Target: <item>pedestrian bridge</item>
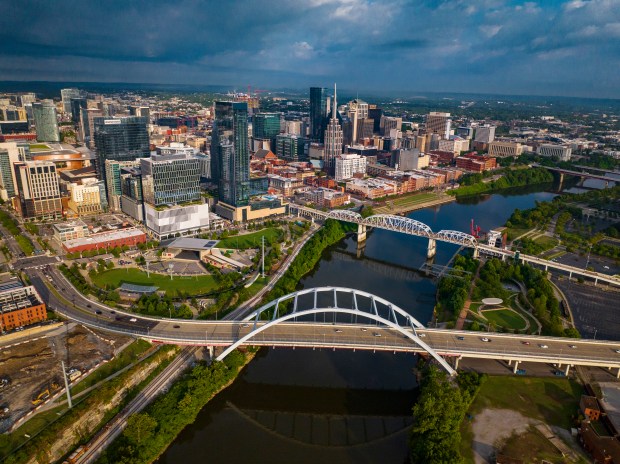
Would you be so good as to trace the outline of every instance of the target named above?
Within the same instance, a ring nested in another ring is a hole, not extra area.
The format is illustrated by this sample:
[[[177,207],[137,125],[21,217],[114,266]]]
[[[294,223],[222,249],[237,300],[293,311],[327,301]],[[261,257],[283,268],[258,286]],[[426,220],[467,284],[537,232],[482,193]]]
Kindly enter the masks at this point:
[[[498,257],[503,260],[511,258],[542,267],[546,270],[552,269],[566,273],[571,279],[573,275],[594,280],[595,285],[601,282],[620,287],[620,277],[595,272],[540,258],[495,247],[481,243],[472,235],[460,231],[448,230],[442,230],[435,232],[426,224],[407,217],[381,214],[364,218],[358,213],[348,210],[334,210],[326,212],[303,206],[290,204],[289,209],[292,214],[323,220],[328,219],[333,219],[358,224],[357,241],[365,241],[368,227],[381,229],[421,237],[428,239],[427,258],[432,259],[436,253],[436,242],[440,241],[473,249],[474,257],[484,254]]]

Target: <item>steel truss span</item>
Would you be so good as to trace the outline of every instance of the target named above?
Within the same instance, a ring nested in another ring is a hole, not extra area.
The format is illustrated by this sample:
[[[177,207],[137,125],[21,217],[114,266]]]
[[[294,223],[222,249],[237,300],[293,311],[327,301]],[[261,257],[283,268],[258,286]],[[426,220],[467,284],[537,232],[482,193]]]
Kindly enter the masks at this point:
[[[469,234],[464,233],[459,231],[449,230],[442,230],[434,234],[435,239],[456,244],[475,248],[477,246],[477,242],[476,238]]]
[[[318,314],[340,314],[354,316],[372,320],[398,331],[401,335],[410,339],[430,355],[451,375],[456,375],[456,371],[434,350],[417,336],[417,329],[425,328],[422,324],[404,310],[384,299],[367,292],[341,287],[318,287],[299,291],[281,297],[261,307],[245,318],[245,321],[255,321],[253,330],[239,339],[225,350],[217,359],[221,361],[231,352],[239,346],[250,343],[252,338],[264,331],[283,322]],[[312,300],[311,308],[299,309],[300,297],[309,296]],[[261,315],[267,315],[270,319],[268,323],[258,327],[257,322],[266,319]],[[329,304],[325,305],[318,300],[330,299]],[[362,300],[368,300],[367,304]]]
[[[360,222],[364,225],[403,233],[431,238],[433,237],[433,232],[429,226],[421,222],[405,217],[381,214],[368,217]]]

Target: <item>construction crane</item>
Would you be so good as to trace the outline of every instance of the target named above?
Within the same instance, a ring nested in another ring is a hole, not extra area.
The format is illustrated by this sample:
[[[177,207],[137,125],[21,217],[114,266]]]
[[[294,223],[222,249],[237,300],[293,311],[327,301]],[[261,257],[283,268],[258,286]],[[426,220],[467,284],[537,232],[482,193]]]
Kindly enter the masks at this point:
[[[481,227],[478,225],[477,227],[474,223],[474,219],[472,217],[470,225],[470,234],[477,239],[480,238],[481,232]]]

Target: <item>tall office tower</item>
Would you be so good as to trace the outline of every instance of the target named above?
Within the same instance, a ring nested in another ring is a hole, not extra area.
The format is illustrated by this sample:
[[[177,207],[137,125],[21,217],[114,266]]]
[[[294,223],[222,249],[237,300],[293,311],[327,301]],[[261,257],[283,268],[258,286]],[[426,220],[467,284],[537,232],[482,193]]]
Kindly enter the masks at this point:
[[[253,116],[253,137],[260,139],[271,139],[276,137],[280,132],[280,114],[276,113],[258,113]]]
[[[310,142],[309,139],[290,134],[281,134],[276,137],[276,152],[277,156],[288,161],[307,161]]]
[[[15,175],[19,202],[19,209],[21,214],[24,219],[57,219],[62,217],[62,206],[58,176],[54,162],[48,161],[27,161],[14,164]]]
[[[140,163],[144,201],[152,206],[173,205],[181,203],[194,201],[200,199],[200,162],[196,157],[185,154],[175,154],[171,155],[154,155],[150,158],[140,159]]]
[[[448,139],[450,135],[451,124],[450,113],[436,112],[430,112],[426,119],[426,133],[435,133],[439,135],[442,139]]]
[[[13,164],[20,161],[18,151],[16,147],[17,143],[4,143],[0,145],[0,198],[5,201],[16,195],[15,182]],[[9,147],[5,148],[1,145],[15,145],[15,149],[10,149]]]
[[[358,130],[360,125],[364,126],[364,122],[368,117],[369,107],[368,103],[358,98],[356,98],[348,103],[348,107],[349,109],[348,113],[350,118],[352,122],[352,143],[357,143],[360,137],[359,136],[360,131]]]
[[[380,133],[380,128],[381,120],[383,113],[382,109],[376,106],[371,104],[368,108],[368,117],[373,120],[373,133]]]
[[[383,116],[380,122],[380,134],[386,136],[390,136],[391,130],[395,129],[400,130],[402,126],[402,118],[395,117]]]
[[[117,212],[121,211],[121,197],[123,193],[121,177],[121,170],[124,168],[139,167],[139,160],[125,161],[105,160],[105,176],[109,207],[112,212]]]
[[[496,126],[488,125],[483,126],[476,127],[475,134],[475,139],[474,137],[475,142],[486,143],[486,144],[490,143],[494,141]]]
[[[68,88],[66,89],[61,89],[61,96],[63,108],[64,113],[71,114],[71,98],[79,98],[82,96],[82,92],[76,88]]]
[[[250,193],[249,168],[250,160],[248,146],[248,108],[246,102],[217,101],[215,105],[215,118],[213,127],[211,152],[212,158],[212,178],[218,185],[220,201],[234,207],[248,206]]]
[[[72,123],[77,124],[80,122],[81,110],[87,108],[87,98],[77,97],[79,98],[71,98],[70,103]]]
[[[342,154],[343,144],[343,131],[337,117],[337,104],[336,85],[334,85],[334,92],[332,116],[325,131],[324,144],[324,164],[327,172],[333,175],[335,166],[335,158]]]
[[[30,104],[36,101],[36,96],[35,94],[31,92],[26,92],[28,93],[23,93],[19,95],[18,100],[18,104],[23,107],[27,104]]]
[[[319,87],[310,87],[310,138],[316,142],[323,141],[325,126],[327,118],[328,107],[327,104],[327,89]]]
[[[81,110],[79,131],[82,139],[86,146],[92,150],[96,149],[95,148],[94,133],[94,118],[99,117],[103,117],[103,111],[99,109],[87,108],[82,108]]]
[[[147,106],[136,107],[136,116],[142,117],[146,119],[147,125],[150,123],[150,108]]]
[[[114,118],[94,117],[94,137],[97,154],[97,172],[100,177],[105,177],[105,160],[129,161],[138,158],[148,157],[150,153],[149,139],[146,124],[146,119],[142,117],[129,116],[129,117]]]
[[[32,108],[37,138],[38,141],[47,142],[60,142],[60,136],[58,126],[56,109],[52,101],[47,100],[42,102],[32,104]]]

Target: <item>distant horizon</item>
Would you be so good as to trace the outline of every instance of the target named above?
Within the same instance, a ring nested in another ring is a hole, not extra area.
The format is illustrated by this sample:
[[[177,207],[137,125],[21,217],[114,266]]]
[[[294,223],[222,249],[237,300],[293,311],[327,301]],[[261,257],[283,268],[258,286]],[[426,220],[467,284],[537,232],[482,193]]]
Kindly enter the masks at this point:
[[[220,93],[224,91],[234,91],[247,94],[247,85],[219,84],[189,84],[142,82],[105,81],[74,81],[52,80],[0,80],[0,92],[11,93],[33,91],[26,86],[47,86],[59,89],[63,88],[84,86],[89,87],[117,87],[114,91],[124,90],[122,86],[127,86],[127,90],[138,90],[128,88],[138,86],[143,88],[139,90],[155,90],[159,87],[166,88],[173,90],[199,91],[210,92],[206,89],[212,88],[211,93]],[[620,97],[596,97],[576,95],[565,95],[510,93],[481,92],[422,90],[407,90],[379,91],[375,89],[371,90],[352,90],[339,84],[338,89],[339,94],[350,95],[361,93],[360,98],[364,99],[364,95],[387,97],[395,98],[400,97],[410,99],[424,99],[427,95],[442,96],[497,97],[505,97],[553,99],[609,101],[620,103]],[[261,93],[267,92],[298,93],[308,92],[310,87],[325,87],[329,89],[331,85],[318,83],[314,85],[309,85],[305,87],[297,87],[287,86],[261,89]],[[4,88],[8,85],[10,87],[20,87],[20,89]],[[412,95],[403,95],[408,93]]]

